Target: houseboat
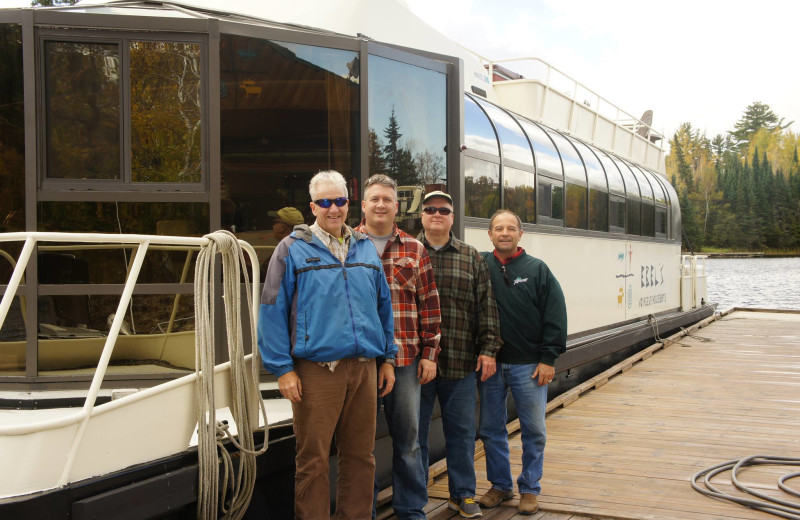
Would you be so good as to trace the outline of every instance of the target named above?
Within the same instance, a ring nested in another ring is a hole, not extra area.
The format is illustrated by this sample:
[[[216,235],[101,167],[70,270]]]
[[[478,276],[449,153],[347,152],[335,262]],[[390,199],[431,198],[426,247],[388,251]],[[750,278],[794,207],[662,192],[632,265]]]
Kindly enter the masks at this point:
[[[6,469],[0,477],[0,518],[194,518],[197,510],[198,458],[195,405],[197,323],[195,273],[209,233],[224,229],[243,242],[243,264],[255,290],[281,234],[276,223],[285,208],[294,208],[310,224],[308,181],[319,170],[336,169],[348,179],[352,210],[347,223],[358,224],[363,182],[371,173],[386,172],[400,184],[398,225],[414,235],[420,231],[420,201],[425,192],[444,188],[455,198],[455,233],[480,250],[489,250],[488,218],[497,208],[512,208],[523,221],[522,247],[548,263],[565,290],[569,316],[568,349],[558,362],[550,396],[562,393],[670,332],[710,316],[702,257],[681,254],[681,213],[676,192],[665,176],[663,137],[652,128],[652,113],[635,118],[540,58],[493,62],[451,41],[412,14],[402,0],[345,0],[340,2],[87,0],[70,7],[0,9],[0,340],[0,456]],[[256,484],[247,512],[262,518],[290,518],[293,493],[293,444],[290,406],[276,391],[275,378],[262,370],[257,386],[267,410],[253,439],[267,452],[257,457]],[[380,416],[376,453],[380,483],[389,485],[390,439]],[[221,300],[212,342],[222,380],[229,369]],[[431,429],[431,462],[444,457],[441,426],[436,418]],[[217,404],[223,417],[232,405],[230,391]],[[254,319],[241,299],[245,331]]]

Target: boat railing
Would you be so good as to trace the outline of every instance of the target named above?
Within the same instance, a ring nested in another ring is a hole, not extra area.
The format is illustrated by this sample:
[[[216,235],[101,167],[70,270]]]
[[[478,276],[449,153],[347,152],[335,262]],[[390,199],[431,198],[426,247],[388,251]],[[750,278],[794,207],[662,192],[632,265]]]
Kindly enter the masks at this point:
[[[537,56],[502,60],[486,60],[493,89],[499,103],[504,106],[536,121],[540,121],[634,162],[663,173],[665,169],[664,142],[663,135],[652,127],[652,111],[647,111],[640,117],[633,116],[599,94]],[[502,64],[517,63],[514,73]]]
[[[96,401],[146,255],[152,249],[178,249],[194,251],[210,244],[209,238],[151,235],[75,233],[20,232],[0,234],[0,243],[24,242],[0,303],[0,329],[4,322],[30,259],[39,244],[55,242],[86,245],[95,244],[99,247],[135,247],[136,251],[130,263],[123,290],[82,408],[76,411],[64,410],[57,414],[30,414],[44,418],[32,420],[22,416],[0,426],[0,458],[11,467],[36,467],[37,471],[22,479],[19,472],[5,472],[5,476],[0,475],[0,497],[18,495],[61,486],[67,483],[100,474],[120,464],[130,465],[156,459],[187,449],[197,423],[194,408],[196,372],[97,406]],[[240,244],[249,258],[252,286],[252,314],[250,318],[255,323],[259,306],[259,262],[252,246],[240,240]],[[214,373],[218,389],[216,400],[217,408],[227,407],[231,398],[228,383],[230,362],[215,366]],[[54,248],[69,247],[58,244],[39,246]],[[153,425],[159,425],[162,431],[152,431]],[[251,353],[246,362],[253,363]],[[183,280],[188,268],[184,266]]]
[[[682,255],[681,262],[681,310],[686,311],[703,306],[708,301],[707,290],[707,273],[705,261],[707,257],[706,255]]]

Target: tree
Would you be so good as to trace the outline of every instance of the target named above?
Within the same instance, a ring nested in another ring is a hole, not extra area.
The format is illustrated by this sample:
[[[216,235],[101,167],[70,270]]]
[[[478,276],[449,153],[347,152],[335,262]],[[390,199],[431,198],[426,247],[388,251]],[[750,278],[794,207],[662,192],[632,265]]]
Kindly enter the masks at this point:
[[[779,132],[791,125],[793,121],[783,125],[784,118],[780,118],[773,112],[769,106],[763,103],[756,101],[748,106],[740,119],[734,124],[735,130],[729,132],[736,142],[740,150],[760,128],[764,128],[771,132],[777,131]]]

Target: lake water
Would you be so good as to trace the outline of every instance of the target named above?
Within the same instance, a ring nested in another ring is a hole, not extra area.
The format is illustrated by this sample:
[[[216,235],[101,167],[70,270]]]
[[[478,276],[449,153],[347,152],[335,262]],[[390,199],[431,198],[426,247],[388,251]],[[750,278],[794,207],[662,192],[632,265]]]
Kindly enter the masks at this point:
[[[718,303],[721,310],[736,306],[745,307],[800,310],[800,258],[755,258],[729,259],[715,258],[706,260],[708,275],[708,298],[710,303]]]

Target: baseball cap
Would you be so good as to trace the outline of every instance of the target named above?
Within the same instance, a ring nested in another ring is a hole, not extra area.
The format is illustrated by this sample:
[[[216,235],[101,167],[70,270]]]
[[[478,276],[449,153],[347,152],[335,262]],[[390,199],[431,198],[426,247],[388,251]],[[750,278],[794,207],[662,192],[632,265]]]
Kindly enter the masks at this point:
[[[453,201],[452,197],[448,194],[440,190],[436,190],[428,193],[424,195],[422,202],[423,204],[435,197],[441,197],[445,199],[452,205]]]

